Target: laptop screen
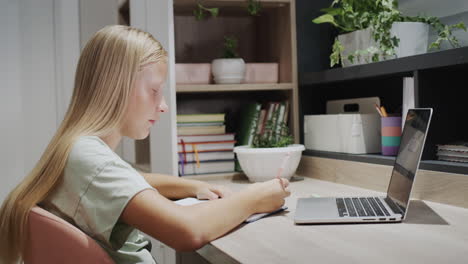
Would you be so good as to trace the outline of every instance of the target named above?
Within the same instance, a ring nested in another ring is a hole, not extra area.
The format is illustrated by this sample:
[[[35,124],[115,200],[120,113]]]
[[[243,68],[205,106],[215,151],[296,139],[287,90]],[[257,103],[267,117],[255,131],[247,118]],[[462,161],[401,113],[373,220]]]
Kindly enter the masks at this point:
[[[432,113],[432,109],[410,109],[407,114],[402,133],[399,150],[395,162],[388,189],[387,194],[387,198],[389,198],[398,205],[399,209],[401,209],[403,214],[406,212],[415,175],[418,168],[430,120]]]

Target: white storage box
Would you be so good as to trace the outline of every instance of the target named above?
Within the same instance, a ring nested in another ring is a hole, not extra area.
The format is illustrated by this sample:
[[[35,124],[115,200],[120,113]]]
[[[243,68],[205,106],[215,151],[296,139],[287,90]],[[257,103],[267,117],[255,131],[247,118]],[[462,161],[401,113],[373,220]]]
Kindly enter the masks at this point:
[[[375,109],[374,104],[380,105],[379,98],[364,98],[359,99],[332,101],[327,103],[327,112],[344,112],[347,107],[354,106],[354,109],[358,109],[358,113],[346,113],[319,115],[304,115],[304,139],[306,149],[356,154],[377,153],[381,152],[381,120]],[[373,108],[375,113],[370,113]],[[372,107],[368,107],[370,103]]]

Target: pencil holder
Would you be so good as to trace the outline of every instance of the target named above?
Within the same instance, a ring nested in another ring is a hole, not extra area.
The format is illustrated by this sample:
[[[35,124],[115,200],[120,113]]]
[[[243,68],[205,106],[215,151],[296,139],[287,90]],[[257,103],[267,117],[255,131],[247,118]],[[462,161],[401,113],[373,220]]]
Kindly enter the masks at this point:
[[[394,116],[390,117],[382,117],[381,122],[382,139],[381,143],[382,149],[381,148],[382,155],[389,156],[393,156],[397,155],[400,143],[401,135],[401,124],[402,120],[400,116]]]

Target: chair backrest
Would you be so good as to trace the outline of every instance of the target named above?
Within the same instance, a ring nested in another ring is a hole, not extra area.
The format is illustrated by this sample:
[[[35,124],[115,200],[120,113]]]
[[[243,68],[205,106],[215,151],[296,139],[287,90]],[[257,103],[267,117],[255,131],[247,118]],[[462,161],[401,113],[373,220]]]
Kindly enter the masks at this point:
[[[114,262],[105,251],[101,248],[97,242],[80,230],[68,222],[41,208],[36,206],[30,211],[28,220],[29,230],[25,253],[23,257],[25,264],[39,264],[46,263],[50,264],[61,263],[59,264],[68,263],[72,264],[97,263],[114,264]]]

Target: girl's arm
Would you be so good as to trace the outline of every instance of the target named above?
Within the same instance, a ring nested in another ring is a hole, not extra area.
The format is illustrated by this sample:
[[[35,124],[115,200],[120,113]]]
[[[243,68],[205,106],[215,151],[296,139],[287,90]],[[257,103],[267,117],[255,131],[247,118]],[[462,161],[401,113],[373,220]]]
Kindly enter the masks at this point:
[[[211,185],[207,183],[195,180],[187,179],[183,179],[179,177],[172,176],[160,174],[148,173],[141,173],[147,182],[153,187],[157,189],[160,194],[169,199],[177,199],[189,197],[196,197],[200,199],[210,199],[222,198],[226,196],[232,193],[224,187],[220,186]]]
[[[240,224],[251,215],[255,213],[270,212],[284,205],[284,198],[290,195],[289,191],[284,191],[281,185],[288,186],[288,181],[283,179],[283,181],[273,180],[266,182],[253,184],[239,192],[224,198],[189,206],[180,206],[167,199],[154,190],[144,190],[133,197],[124,210],[121,216],[123,221],[179,251],[190,251],[198,249],[207,243],[225,234]]]

